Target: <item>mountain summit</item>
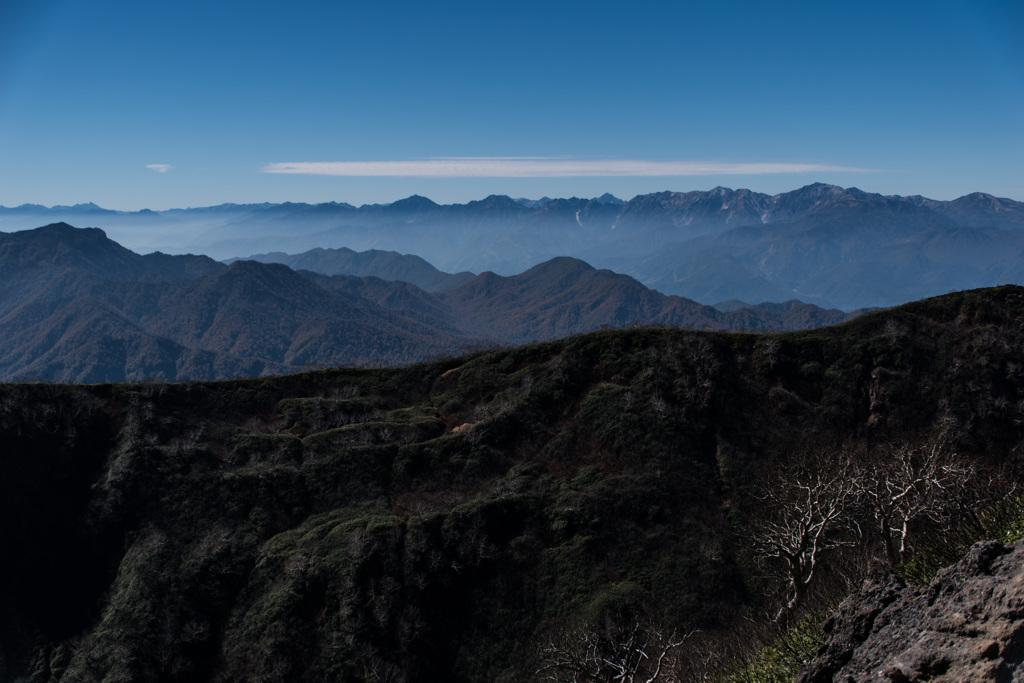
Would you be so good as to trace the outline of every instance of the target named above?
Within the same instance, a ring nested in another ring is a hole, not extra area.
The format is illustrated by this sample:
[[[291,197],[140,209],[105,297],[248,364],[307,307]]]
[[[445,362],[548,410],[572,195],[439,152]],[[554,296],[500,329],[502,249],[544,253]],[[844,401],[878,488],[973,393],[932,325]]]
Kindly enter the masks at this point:
[[[704,191],[652,193],[623,202],[613,197],[526,200],[494,195],[464,204],[440,205],[418,194],[386,205],[306,204],[235,205],[160,212],[120,212],[69,207],[0,209],[0,227],[32,227],[57,220],[98,227],[128,247],[204,253],[223,259],[276,252],[299,254],[316,248],[415,254],[448,273],[491,271],[508,277],[559,255],[580,258],[595,266],[629,274],[650,288],[706,303],[728,300],[785,302],[791,298],[848,310],[869,306],[887,306],[949,291],[1024,281],[1024,203],[976,192],[952,201],[884,195],[819,183],[775,195],[722,187]],[[970,263],[957,263],[961,247],[972,255]]]

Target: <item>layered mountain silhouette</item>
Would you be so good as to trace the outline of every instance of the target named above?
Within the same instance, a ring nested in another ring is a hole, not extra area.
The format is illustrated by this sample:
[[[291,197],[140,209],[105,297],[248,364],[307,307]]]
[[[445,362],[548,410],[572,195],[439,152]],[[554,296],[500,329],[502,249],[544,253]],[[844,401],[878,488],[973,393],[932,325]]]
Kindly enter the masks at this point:
[[[128,247],[141,251],[190,251],[224,259],[260,253],[256,260],[286,261],[301,253],[306,261],[287,265],[336,275],[339,267],[330,261],[353,257],[340,251],[415,254],[446,273],[485,272],[511,276],[558,256],[573,256],[601,268],[629,274],[648,287],[710,304],[729,300],[782,302],[795,299],[847,310],[868,306],[887,306],[949,291],[1023,281],[1024,203],[976,192],[949,202],[914,196],[886,196],[819,183],[776,195],[719,187],[708,191],[664,192],[637,196],[626,203],[613,197],[528,200],[495,195],[465,204],[441,205],[418,195],[392,203],[356,206],[344,203],[223,205],[205,208],[131,212],[110,211],[93,205],[0,207],[0,229],[22,229],[59,221],[98,227]],[[430,290],[449,288],[459,279],[440,281],[412,280]],[[365,274],[352,264],[344,266],[350,274]],[[308,254],[319,247],[327,253]]]
[[[277,374],[307,367],[407,363],[484,345],[505,345],[567,336],[603,327],[659,324],[721,330],[789,330],[835,324],[853,315],[795,302],[781,306],[746,307],[727,312],[650,290],[629,276],[595,268],[577,259],[561,256],[510,278],[491,273],[446,275],[416,257],[335,252],[334,265],[343,259],[366,276],[297,271],[282,264],[239,261],[226,265],[200,255],[137,254],[112,241],[100,229],[79,229],[62,223],[0,236],[0,378],[94,382],[152,378],[201,379]],[[425,274],[438,291],[431,291],[393,276]],[[319,252],[320,264],[329,261],[330,253]]]
[[[442,272],[419,256],[398,253],[394,251],[371,250],[359,252],[344,247],[339,249],[316,248],[300,254],[289,255],[282,252],[252,255],[246,259],[266,263],[280,263],[296,270],[306,270],[328,275],[374,276],[388,280],[400,280],[412,283],[427,291],[445,291],[473,279],[474,274],[467,272],[452,274]],[[228,263],[242,259],[227,259]]]

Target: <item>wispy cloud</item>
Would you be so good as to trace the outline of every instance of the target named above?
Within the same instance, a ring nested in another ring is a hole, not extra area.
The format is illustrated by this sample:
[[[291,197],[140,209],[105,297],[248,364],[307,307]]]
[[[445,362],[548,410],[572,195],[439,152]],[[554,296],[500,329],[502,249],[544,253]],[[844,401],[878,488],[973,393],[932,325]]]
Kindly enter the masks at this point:
[[[396,161],[293,162],[269,163],[259,170],[268,173],[345,176],[373,176],[462,178],[477,177],[575,177],[598,176],[692,176],[786,174],[828,172],[871,172],[871,169],[826,164],[773,162],[742,163],[707,161],[597,160],[578,160],[542,157],[441,157],[428,159]]]
[[[165,173],[174,167],[169,164],[149,164],[145,167],[155,171],[158,173]]]

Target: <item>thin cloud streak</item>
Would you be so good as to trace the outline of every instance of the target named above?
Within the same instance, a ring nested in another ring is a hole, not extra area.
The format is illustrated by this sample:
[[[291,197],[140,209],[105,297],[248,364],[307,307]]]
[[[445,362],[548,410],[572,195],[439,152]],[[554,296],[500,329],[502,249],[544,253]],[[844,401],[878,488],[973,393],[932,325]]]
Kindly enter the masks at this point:
[[[876,172],[872,169],[823,164],[773,162],[745,163],[698,161],[600,160],[571,160],[559,158],[529,157],[445,157],[422,160],[387,161],[315,162],[287,162],[266,164],[260,170],[266,173],[365,177],[369,176],[458,178],[487,177],[518,178],[566,177],[681,176],[791,174],[830,172]]]
[[[165,173],[174,167],[169,164],[149,164],[145,167],[155,171],[158,173]]]

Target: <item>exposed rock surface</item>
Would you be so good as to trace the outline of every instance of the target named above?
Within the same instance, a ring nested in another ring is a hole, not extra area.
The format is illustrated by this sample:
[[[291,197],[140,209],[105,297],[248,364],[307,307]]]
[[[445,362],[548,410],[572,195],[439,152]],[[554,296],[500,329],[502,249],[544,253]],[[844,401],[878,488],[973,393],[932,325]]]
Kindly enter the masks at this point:
[[[1024,681],[1024,568],[1024,542],[1006,547],[995,540],[977,543],[962,561],[939,572],[928,587],[908,586],[895,575],[878,573],[866,580],[862,590],[846,599],[825,625],[827,642],[798,678],[796,683],[882,681],[905,683],[921,681]]]

